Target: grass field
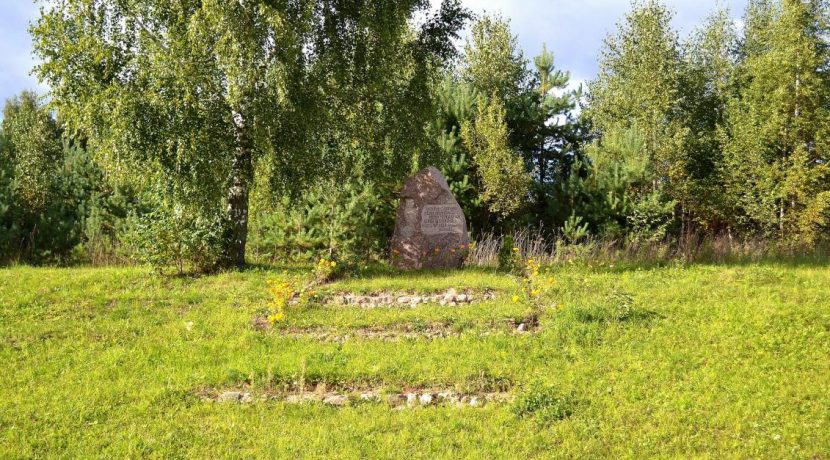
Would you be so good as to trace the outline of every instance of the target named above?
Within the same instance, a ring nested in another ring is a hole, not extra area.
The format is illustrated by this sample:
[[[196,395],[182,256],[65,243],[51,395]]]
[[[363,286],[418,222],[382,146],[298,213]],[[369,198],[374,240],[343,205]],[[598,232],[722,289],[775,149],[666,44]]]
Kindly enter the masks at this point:
[[[518,334],[501,325],[524,314],[524,306],[510,301],[515,286],[510,277],[482,270],[406,275],[382,270],[322,288],[325,292],[438,291],[447,288],[496,289],[498,298],[463,306],[361,309],[356,306],[315,306],[289,311],[285,324],[264,332],[251,324],[267,302],[266,280],[284,277],[282,269],[260,269],[199,278],[158,277],[141,268],[8,268],[0,271],[0,458],[53,457],[102,458],[147,457],[180,458],[529,458],[707,457],[712,458],[830,458],[830,267],[812,264],[756,264],[732,266],[556,268],[555,309],[546,309],[537,333]],[[519,415],[517,403],[498,403],[477,407],[392,408],[380,402],[339,407],[258,399],[248,404],[203,401],[196,395],[200,389],[246,389],[255,393],[298,383],[324,383],[333,387],[501,389],[538,411]],[[455,333],[438,339],[376,340],[354,335],[342,342],[322,341],[313,335],[281,336],[281,331],[324,327],[347,335],[364,327],[414,329],[434,323]],[[567,415],[547,416],[545,398],[527,398],[540,392],[567,406]]]

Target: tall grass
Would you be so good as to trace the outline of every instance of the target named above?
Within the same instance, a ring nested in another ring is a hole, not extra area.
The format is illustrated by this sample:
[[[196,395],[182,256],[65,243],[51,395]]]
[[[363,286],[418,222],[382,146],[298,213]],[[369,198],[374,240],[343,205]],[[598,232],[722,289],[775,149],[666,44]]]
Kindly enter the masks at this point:
[[[548,234],[539,229],[520,229],[511,234],[514,243],[524,258],[532,258],[544,264],[581,263],[593,264],[612,263],[664,263],[678,261],[689,263],[748,263],[774,260],[781,261],[830,262],[830,246],[826,244],[809,246],[783,243],[773,240],[758,238],[741,240],[725,236],[714,237],[691,235],[679,239],[655,241],[651,240],[620,240],[589,237],[575,244],[569,242],[560,234]],[[478,238],[467,260],[467,266],[493,267],[498,265],[498,252],[504,242],[504,236],[488,233]]]

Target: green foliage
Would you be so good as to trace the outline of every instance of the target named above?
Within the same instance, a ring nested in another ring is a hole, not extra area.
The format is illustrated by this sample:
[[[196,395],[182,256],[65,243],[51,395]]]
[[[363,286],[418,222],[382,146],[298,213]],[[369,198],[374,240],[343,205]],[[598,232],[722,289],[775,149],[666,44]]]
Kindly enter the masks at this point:
[[[827,43],[830,22],[826,1],[751,0],[739,31],[727,10],[717,10],[684,41],[671,26],[673,12],[660,0],[637,1],[602,47],[598,75],[586,94],[569,88],[570,78],[547,47],[529,63],[505,18],[484,15],[473,24],[461,54],[453,44],[469,15],[458,0],[447,0],[432,14],[422,0],[368,1],[353,5],[313,0],[286,3],[136,0],[67,0],[45,9],[31,30],[40,65],[34,71],[53,91],[48,109],[34,93],[24,93],[5,104],[0,150],[0,259],[37,262],[112,261],[134,256],[121,243],[123,234],[141,234],[143,259],[187,267],[243,264],[249,239],[257,257],[313,260],[324,253],[349,263],[383,257],[391,227],[394,184],[417,168],[431,164],[442,169],[475,234],[499,234],[532,225],[547,237],[560,230],[569,244],[594,237],[622,243],[688,242],[700,237],[764,237],[794,248],[825,244],[830,233],[830,48]],[[204,247],[189,235],[175,236],[189,227],[207,239]],[[370,178],[370,185],[341,179],[355,176]],[[158,225],[140,223],[157,211]]]
[[[13,249],[16,245],[16,239],[18,235],[16,224],[14,222],[14,212],[17,205],[12,181],[14,176],[13,163],[10,158],[9,145],[3,132],[0,129],[0,250],[0,260],[7,260],[12,258]]]
[[[62,147],[57,128],[47,109],[38,103],[38,97],[31,93],[24,93],[19,97],[8,101],[4,109],[5,116],[3,125],[15,135],[0,143],[0,228],[0,261],[19,260],[38,263],[112,260],[117,244],[117,236],[128,210],[135,204],[128,190],[108,185],[102,170],[92,159],[88,152],[75,145]],[[57,147],[60,153],[52,151]]]
[[[748,14],[747,40],[738,66],[736,82],[741,94],[729,100],[722,136],[724,147],[724,161],[721,169],[726,187],[726,202],[731,206],[734,225],[771,235],[776,234],[788,242],[815,241],[819,235],[812,230],[826,225],[826,221],[821,218],[824,196],[828,191],[830,172],[828,166],[830,111],[830,78],[825,70],[830,62],[830,53],[826,44],[827,16],[819,2],[805,2],[786,0],[779,3],[753,2]],[[811,224],[818,217],[817,227]]]
[[[13,164],[13,193],[22,200],[22,204],[35,212],[42,210],[47,204],[51,185],[62,160],[62,148],[59,131],[56,123],[35,93],[26,91],[6,102],[3,109],[2,130],[8,141],[5,157]]]
[[[657,191],[643,197],[633,204],[630,215],[626,218],[630,229],[629,238],[638,241],[645,241],[656,242],[665,239],[669,232],[670,227],[674,224],[674,212],[676,204],[673,200],[667,200]]]
[[[720,10],[711,15],[686,44],[684,51],[685,69],[683,80],[683,99],[682,108],[684,123],[689,129],[682,147],[685,154],[677,157],[677,162],[672,171],[673,183],[672,197],[678,201],[683,209],[684,225],[689,226],[693,222],[706,230],[718,229],[727,219],[728,211],[722,195],[723,178],[720,167],[723,161],[723,146],[718,131],[723,124],[727,103],[733,89],[736,58],[734,51],[738,46],[738,37],[728,11]]]
[[[532,114],[533,124],[528,133],[533,146],[524,148],[524,154],[530,170],[535,176],[536,213],[534,224],[541,223],[551,225],[562,221],[569,211],[573,213],[576,199],[574,195],[576,182],[580,181],[582,161],[581,146],[584,135],[581,124],[575,118],[573,113],[577,102],[582,96],[582,89],[572,90],[567,89],[570,82],[570,74],[555,67],[554,55],[544,44],[541,54],[534,58],[535,81],[538,100],[533,96],[526,110]]]
[[[608,322],[623,322],[638,318],[648,316],[636,308],[633,296],[625,292],[615,290],[603,298],[592,302],[588,305],[575,309],[574,314],[579,321],[588,323],[595,322],[603,323]]]
[[[435,96],[437,104],[437,113],[427,128],[427,133],[437,144],[441,159],[440,168],[454,196],[463,210],[472,231],[480,231],[487,228],[490,218],[489,211],[481,196],[481,186],[476,167],[464,145],[461,138],[462,125],[474,118],[476,111],[477,94],[470,84],[455,80],[451,75],[447,75],[435,89]]]
[[[634,129],[641,134],[643,155],[653,168],[651,178],[657,179],[666,175],[669,165],[665,161],[671,152],[668,148],[674,143],[671,139],[679,128],[674,123],[674,114],[679,100],[682,68],[680,51],[677,35],[671,28],[670,23],[672,15],[668,9],[657,1],[649,0],[641,4],[636,4],[616,33],[607,39],[601,55],[599,76],[590,86],[588,113],[595,127],[601,131]]]
[[[334,182],[312,188],[297,198],[284,197],[271,208],[258,210],[252,222],[252,251],[262,257],[272,260],[287,259],[291,260],[314,261],[321,255],[330,258],[334,257],[339,263],[349,265],[385,256],[394,223],[394,199],[390,190],[364,180],[356,180],[338,184]]]
[[[460,152],[451,158],[449,163],[443,168],[442,173],[447,180],[451,191],[461,207],[464,210],[465,216],[469,216],[469,220],[475,220],[476,223],[481,224],[486,218],[482,217],[486,210],[486,205],[483,201],[477,190],[478,178],[470,175],[475,173],[472,162],[468,161],[466,153]],[[467,222],[471,224],[474,222]]]
[[[503,101],[512,100],[519,96],[522,90],[521,85],[527,77],[526,63],[518,44],[518,39],[510,30],[509,23],[500,17],[483,16],[472,25],[469,39],[465,46],[465,57],[461,71],[464,81],[468,82],[480,94],[495,97]]]
[[[517,203],[527,201],[532,185],[531,175],[519,173],[536,163],[535,158],[525,165],[529,155],[535,155],[540,141],[545,143],[547,155],[565,144],[560,132],[566,127],[549,127],[550,119],[565,112],[573,103],[573,96],[569,93],[557,98],[552,93],[567,83],[567,75],[553,68],[552,62],[545,64],[544,87],[548,93],[543,97],[530,83],[529,72],[516,70],[526,64],[515,44],[507,23],[501,19],[485,18],[475,26],[479,32],[467,45],[460,79],[448,74],[436,89],[439,112],[428,128],[444,159],[441,169],[467,217],[472,231],[477,234],[503,231],[518,223],[525,217],[520,211],[528,211],[530,207],[518,208]],[[510,99],[505,103],[479,91],[496,86],[500,88],[495,94],[503,93]],[[497,67],[505,71],[498,75],[483,71],[490,59],[498,61]],[[544,141],[534,129],[541,127],[547,133]],[[558,168],[551,159],[545,166],[545,171]],[[546,53],[547,58],[552,60],[552,54]],[[536,187],[541,191],[549,187]]]
[[[491,212],[502,217],[507,217],[517,212],[522,206],[529,192],[531,177],[527,174],[522,158],[513,151],[508,143],[508,132],[504,107],[494,93],[489,102],[480,97],[478,104],[478,111],[475,122],[466,122],[462,128],[462,138],[467,149],[472,155],[483,187],[482,198],[488,205]]]
[[[201,212],[206,216],[224,212],[227,237],[223,265],[244,265],[249,212],[248,200],[256,163],[264,160],[272,166],[271,186],[295,191],[323,176],[340,177],[345,168],[366,168],[368,173],[408,170],[412,159],[419,157],[424,134],[411,126],[423,126],[431,114],[430,83],[453,53],[452,41],[468,16],[457,0],[447,0],[414,31],[410,20],[430,6],[421,0],[369,1],[357,4],[316,1],[282,2],[225,2],[189,0],[173,3],[163,0],[68,0],[43,9],[40,19],[31,27],[36,55],[42,59],[35,72],[52,90],[53,102],[72,136],[84,137],[100,162],[118,180],[132,180],[137,177],[164,177],[164,199]]]
[[[220,259],[224,247],[225,229],[221,216],[207,217],[200,213],[172,203],[163,201],[157,203],[150,212],[139,215],[132,215],[133,226],[124,236],[125,243],[139,261],[152,265],[159,273],[172,266],[182,275],[187,270],[202,272],[215,270]]]
[[[588,227],[588,223],[583,222],[583,217],[572,214],[565,223],[562,228],[562,234],[567,243],[572,244],[576,244],[578,243],[589,235]]]
[[[616,33],[607,39],[602,55],[598,80],[591,83],[588,115],[596,128],[606,136],[594,142],[595,168],[600,171],[594,184],[610,211],[619,210],[623,212],[617,222],[623,225],[630,224],[635,234],[650,232],[649,238],[659,238],[665,235],[664,210],[673,206],[672,196],[683,182],[684,163],[687,154],[683,147],[690,129],[683,123],[681,106],[684,69],[677,35],[670,27],[671,12],[658,1],[650,0],[634,7]]]

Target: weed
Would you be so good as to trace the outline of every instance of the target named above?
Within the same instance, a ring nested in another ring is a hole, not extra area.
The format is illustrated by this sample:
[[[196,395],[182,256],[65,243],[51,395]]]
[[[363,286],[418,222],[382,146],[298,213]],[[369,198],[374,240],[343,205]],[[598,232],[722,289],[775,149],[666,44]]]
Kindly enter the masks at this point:
[[[560,392],[556,387],[548,386],[536,381],[531,384],[520,393],[514,402],[512,408],[515,415],[519,417],[535,416],[540,423],[544,425],[548,425],[567,418],[573,415],[575,405],[573,398]]]

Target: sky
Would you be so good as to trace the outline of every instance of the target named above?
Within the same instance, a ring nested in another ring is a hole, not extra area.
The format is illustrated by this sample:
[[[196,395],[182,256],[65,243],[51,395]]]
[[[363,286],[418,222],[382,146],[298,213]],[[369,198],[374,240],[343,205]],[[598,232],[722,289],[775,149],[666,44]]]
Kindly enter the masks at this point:
[[[465,5],[474,12],[498,13],[510,20],[512,30],[518,37],[526,57],[530,59],[539,53],[544,42],[555,55],[557,67],[571,72],[573,82],[578,84],[592,79],[597,74],[597,58],[604,38],[615,29],[616,25],[630,7],[630,0],[463,0]],[[27,31],[29,23],[38,16],[38,6],[31,0],[0,0],[0,101],[4,101],[23,90],[29,89],[45,93],[49,89],[38,83],[36,78],[30,75],[34,60],[31,53],[31,41]],[[736,19],[741,16],[747,0],[664,0],[675,13],[674,25],[682,37],[692,31],[713,11],[720,6],[727,7]]]

